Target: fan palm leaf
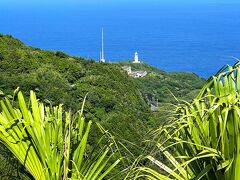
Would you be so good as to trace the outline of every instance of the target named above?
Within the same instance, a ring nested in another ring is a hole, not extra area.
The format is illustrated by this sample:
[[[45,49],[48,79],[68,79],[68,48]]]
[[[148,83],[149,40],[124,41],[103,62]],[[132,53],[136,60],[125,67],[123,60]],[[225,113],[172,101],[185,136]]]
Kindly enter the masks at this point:
[[[36,180],[79,179],[87,180],[102,179],[121,161],[114,154],[111,144],[106,143],[101,147],[99,149],[89,148],[88,139],[92,124],[92,122],[85,122],[81,111],[76,114],[72,114],[71,112],[64,112],[62,105],[54,107],[47,107],[38,101],[34,92],[31,91],[30,96],[30,106],[28,107],[21,92],[18,93],[18,100],[19,108],[14,107],[10,101],[6,98],[0,102],[1,103],[0,122],[0,139],[3,143],[26,168]],[[113,163],[108,163],[111,158]]]
[[[209,79],[202,89],[198,96],[194,99],[192,103],[184,103],[178,106],[177,110],[178,114],[178,117],[168,125],[160,128],[158,132],[159,141],[156,144],[158,150],[155,154],[145,157],[157,166],[159,170],[155,170],[145,167],[138,168],[138,176],[145,176],[146,178],[153,177],[156,179],[163,179],[167,178],[174,179],[228,179],[235,180],[240,179],[240,98],[239,94],[240,88],[240,65],[238,63],[233,66],[226,66],[220,70],[217,74]],[[160,160],[154,156],[156,153],[164,155],[164,159]]]

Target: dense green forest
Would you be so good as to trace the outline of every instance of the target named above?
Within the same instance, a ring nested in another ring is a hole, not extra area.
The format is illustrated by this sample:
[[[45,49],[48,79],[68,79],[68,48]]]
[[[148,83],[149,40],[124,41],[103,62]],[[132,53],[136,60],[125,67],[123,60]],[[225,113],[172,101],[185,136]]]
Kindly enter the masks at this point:
[[[109,128],[114,130],[123,137],[127,137],[132,136],[138,138],[139,127],[143,128],[158,120],[152,118],[149,103],[154,103],[152,99],[158,99],[160,103],[176,103],[175,96],[180,100],[193,98],[196,93],[204,84],[204,80],[191,73],[171,73],[162,71],[146,64],[135,65],[131,64],[134,69],[139,69],[146,70],[149,74],[147,77],[135,79],[129,77],[121,68],[122,63],[104,64],[78,57],[72,57],[67,55],[62,52],[46,51],[36,48],[28,47],[18,40],[6,35],[0,35],[0,90],[6,95],[12,95],[14,90],[19,87],[24,94],[28,95],[30,90],[36,91],[38,98],[46,103],[50,103],[54,105],[64,104],[65,109],[78,110],[81,106],[84,97],[87,95],[87,100],[85,106],[85,116],[87,120],[100,121]],[[138,133],[133,135],[133,132]]]
[[[186,100],[191,101],[201,88],[205,82],[205,80],[192,73],[168,72],[163,71],[146,64],[132,64],[128,62],[110,63],[100,63],[93,60],[87,60],[83,58],[70,56],[62,52],[56,51],[47,51],[27,46],[20,41],[8,35],[0,35],[0,87],[1,97],[7,97],[14,100],[14,90],[19,87],[22,92],[28,97],[30,90],[34,90],[38,98],[47,105],[54,105],[63,104],[64,109],[75,112],[81,108],[85,96],[87,96],[83,114],[87,121],[99,122],[103,127],[107,129],[130,149],[138,155],[139,149],[134,148],[135,146],[141,146],[141,140],[150,129],[154,128],[167,118],[162,114],[173,109],[173,104],[178,104],[178,100]],[[125,71],[120,67],[124,65],[131,65],[134,70],[146,70],[149,74],[143,78],[135,78],[129,77]],[[154,112],[150,111],[150,104],[155,103],[158,98],[159,104],[158,111]],[[1,146],[1,153],[0,160],[4,161],[8,157],[5,148]],[[6,173],[5,167],[0,167],[0,176]],[[97,137],[98,133],[95,130],[91,137]]]

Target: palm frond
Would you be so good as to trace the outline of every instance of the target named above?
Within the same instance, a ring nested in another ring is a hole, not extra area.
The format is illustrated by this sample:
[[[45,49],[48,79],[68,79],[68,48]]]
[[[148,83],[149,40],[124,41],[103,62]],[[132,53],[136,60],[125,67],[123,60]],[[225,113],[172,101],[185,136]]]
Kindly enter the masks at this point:
[[[14,155],[22,163],[35,179],[43,180],[66,179],[70,178],[75,179],[82,179],[87,180],[98,179],[102,179],[121,161],[113,154],[115,153],[109,151],[111,144],[106,144],[98,149],[89,150],[88,139],[92,124],[91,121],[85,123],[82,113],[82,109],[78,114],[73,114],[70,112],[64,112],[62,105],[54,107],[46,107],[37,100],[35,93],[31,91],[30,96],[30,106],[28,107],[21,92],[18,92],[18,98],[19,108],[13,107],[12,103],[6,98],[0,102],[2,110],[0,114],[0,139],[4,144]],[[111,158],[113,163],[108,163]]]

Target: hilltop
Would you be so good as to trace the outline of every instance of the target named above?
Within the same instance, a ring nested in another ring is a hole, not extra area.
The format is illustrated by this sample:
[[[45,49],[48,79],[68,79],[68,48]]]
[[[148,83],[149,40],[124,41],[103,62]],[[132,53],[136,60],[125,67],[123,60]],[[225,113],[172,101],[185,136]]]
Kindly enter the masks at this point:
[[[149,119],[145,114],[149,112],[147,104],[144,101],[135,83],[126,74],[122,72],[121,68],[114,64],[101,64],[91,60],[86,60],[82,58],[69,56],[62,52],[56,51],[45,51],[37,48],[33,48],[25,45],[20,41],[10,36],[0,35],[0,90],[7,95],[12,95],[14,90],[18,87],[27,95],[31,89],[36,91],[39,99],[45,102],[54,105],[61,103],[64,104],[65,109],[71,109],[75,112],[81,108],[84,97],[87,95],[87,100],[85,106],[85,117],[94,121],[99,121],[110,126],[110,129],[114,129],[122,134],[124,128],[124,134],[129,133],[131,136],[135,131],[138,135],[137,126],[143,126],[143,122]],[[112,121],[116,127],[112,128]],[[124,126],[127,121],[128,126]]]

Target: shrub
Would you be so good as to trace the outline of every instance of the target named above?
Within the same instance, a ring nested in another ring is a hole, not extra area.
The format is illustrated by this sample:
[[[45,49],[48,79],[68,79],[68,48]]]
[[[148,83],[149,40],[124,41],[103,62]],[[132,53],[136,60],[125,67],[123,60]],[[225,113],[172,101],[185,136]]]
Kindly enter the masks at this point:
[[[0,52],[0,61],[4,59],[4,57]]]
[[[64,58],[68,57],[66,54],[60,51],[57,51],[55,54],[57,57]]]

